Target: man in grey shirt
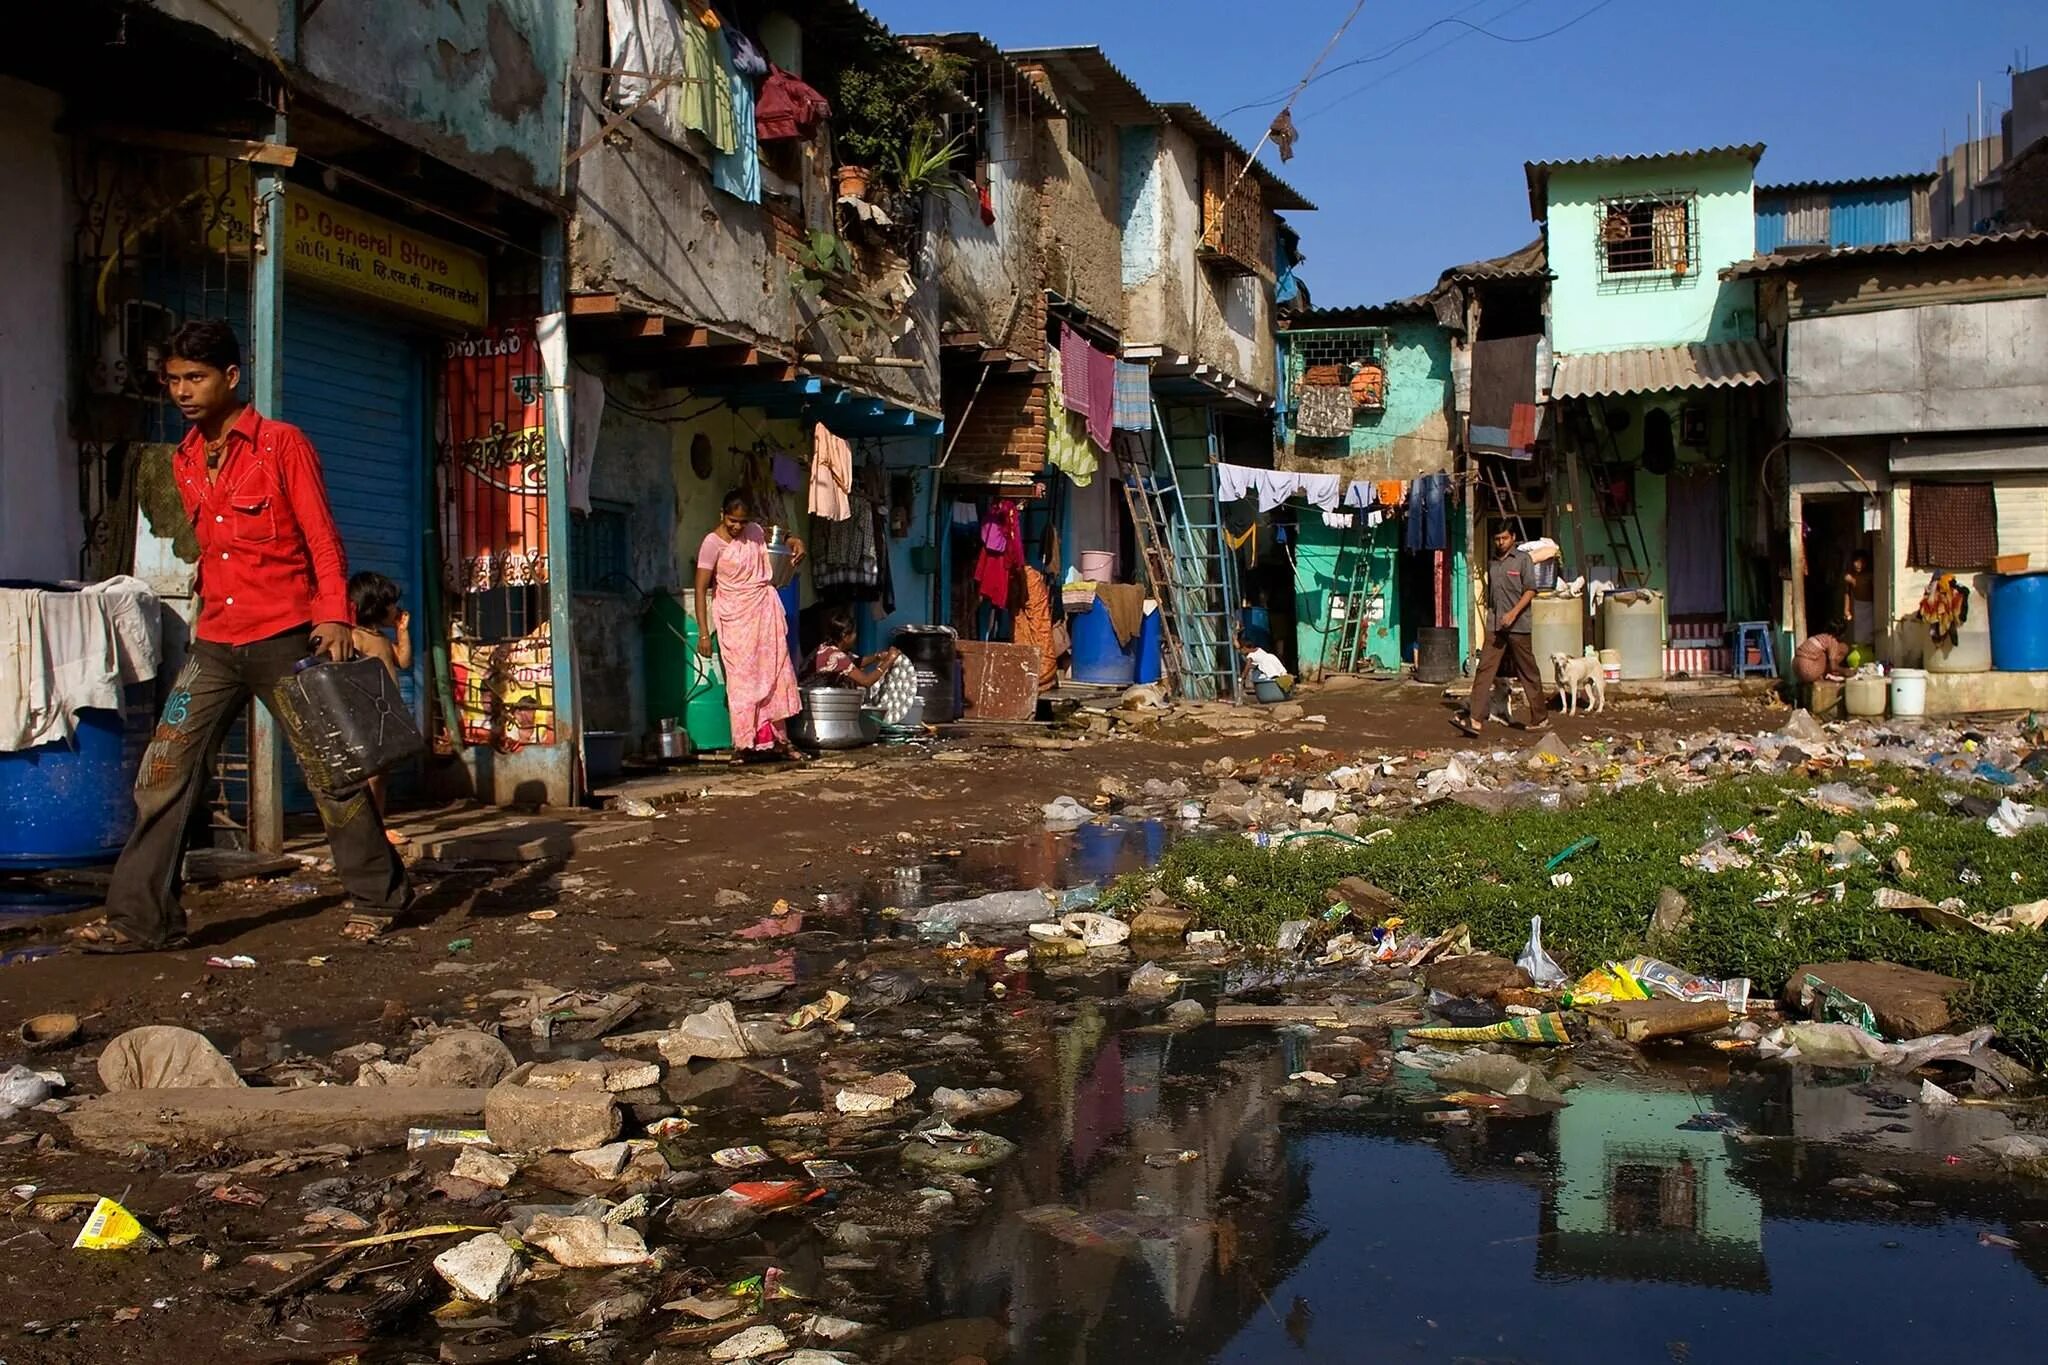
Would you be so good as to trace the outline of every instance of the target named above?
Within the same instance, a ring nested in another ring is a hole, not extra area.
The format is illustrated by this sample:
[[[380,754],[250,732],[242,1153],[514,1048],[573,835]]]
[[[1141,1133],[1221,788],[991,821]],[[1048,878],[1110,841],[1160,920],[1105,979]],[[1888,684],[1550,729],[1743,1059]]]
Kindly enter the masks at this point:
[[[1466,714],[1453,722],[1466,734],[1478,737],[1489,715],[1495,683],[1505,655],[1521,680],[1530,712],[1530,729],[1540,728],[1547,723],[1548,703],[1532,647],[1533,566],[1528,556],[1516,548],[1517,539],[1513,525],[1504,523],[1493,532],[1493,553],[1487,574],[1488,638],[1479,658]]]

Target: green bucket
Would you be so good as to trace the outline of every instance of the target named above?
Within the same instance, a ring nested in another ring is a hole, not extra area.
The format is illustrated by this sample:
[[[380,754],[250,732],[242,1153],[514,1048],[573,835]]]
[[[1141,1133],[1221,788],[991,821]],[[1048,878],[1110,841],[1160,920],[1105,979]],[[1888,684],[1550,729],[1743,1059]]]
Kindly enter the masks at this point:
[[[643,623],[647,703],[650,726],[667,717],[680,720],[697,751],[731,749],[732,737],[726,689],[718,659],[701,657],[697,652],[698,624],[670,592],[657,591],[650,599]]]

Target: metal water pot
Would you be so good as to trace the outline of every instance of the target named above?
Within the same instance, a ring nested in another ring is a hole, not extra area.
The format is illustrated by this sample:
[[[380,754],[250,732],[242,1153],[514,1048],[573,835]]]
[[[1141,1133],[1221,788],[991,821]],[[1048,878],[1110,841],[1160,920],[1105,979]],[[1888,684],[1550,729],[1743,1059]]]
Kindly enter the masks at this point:
[[[795,565],[786,527],[764,523],[763,528],[766,540],[766,551],[768,556],[772,586],[778,590],[791,583],[795,573]]]
[[[673,716],[659,719],[657,741],[659,757],[664,761],[679,760],[690,757],[692,749],[690,737]]]

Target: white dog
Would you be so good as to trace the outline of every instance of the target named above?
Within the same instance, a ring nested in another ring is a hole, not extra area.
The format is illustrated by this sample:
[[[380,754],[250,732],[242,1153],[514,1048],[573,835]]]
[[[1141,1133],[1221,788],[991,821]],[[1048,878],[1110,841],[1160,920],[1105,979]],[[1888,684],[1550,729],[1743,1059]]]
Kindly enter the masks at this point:
[[[1564,712],[1570,715],[1581,709],[1591,712],[1604,711],[1605,701],[1604,681],[1601,664],[1597,658],[1571,655],[1560,652],[1552,655],[1553,676],[1558,687]],[[1582,692],[1591,698],[1591,705],[1581,708],[1579,701]]]

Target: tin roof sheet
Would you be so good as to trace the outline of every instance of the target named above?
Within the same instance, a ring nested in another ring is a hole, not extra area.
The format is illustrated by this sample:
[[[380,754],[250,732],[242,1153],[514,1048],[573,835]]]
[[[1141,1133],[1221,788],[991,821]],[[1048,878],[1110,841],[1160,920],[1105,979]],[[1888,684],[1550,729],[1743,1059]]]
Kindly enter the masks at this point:
[[[1754,165],[1764,155],[1765,145],[1759,142],[1699,149],[1593,157],[1589,158],[1526,162],[1525,168],[1532,218],[1542,222],[1547,212],[1547,185],[1551,174],[1557,170],[1642,165],[1660,162],[1691,162],[1739,157]]]
[[[1777,381],[1776,369],[1761,344],[1753,339],[1723,343],[1697,344],[1557,356],[1552,395],[1558,399],[1762,385]]]

